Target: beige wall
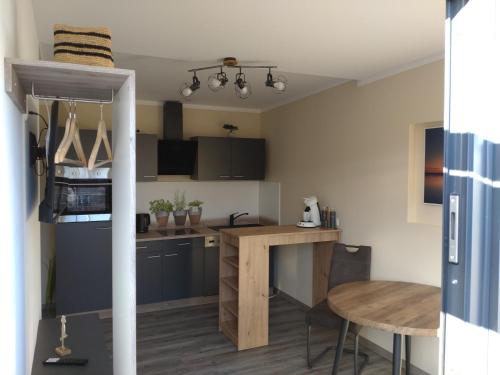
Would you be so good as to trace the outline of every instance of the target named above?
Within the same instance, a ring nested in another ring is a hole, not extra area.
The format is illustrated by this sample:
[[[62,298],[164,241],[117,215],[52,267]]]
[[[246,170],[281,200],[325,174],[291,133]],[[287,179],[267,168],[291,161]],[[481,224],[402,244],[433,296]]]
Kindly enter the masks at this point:
[[[348,243],[367,244],[373,246],[372,263],[372,279],[401,280],[440,285],[441,277],[441,228],[435,225],[413,224],[407,221],[409,131],[411,124],[441,121],[443,116],[443,62],[437,62],[359,87],[351,82],[262,114],[262,133],[268,143],[268,180],[281,182],[281,223],[290,225],[299,219],[303,208],[302,197],[312,194],[318,195],[321,205],[335,208],[341,221],[343,240]],[[290,247],[279,250],[277,283],[279,288],[311,305],[311,247]],[[431,374],[437,374],[438,354],[438,339],[426,338],[414,340],[413,363]],[[388,350],[392,348],[391,335],[365,329],[363,334]]]
[[[238,126],[239,130],[236,135],[242,137],[260,137],[261,133],[260,120],[260,113],[221,110],[201,109],[185,107],[183,111],[184,138],[187,139],[194,136],[225,136],[226,132],[222,128],[222,124],[229,123]],[[163,109],[161,104],[138,104],[136,108],[136,126],[139,131],[143,133],[157,134],[161,138],[163,138]],[[100,114],[98,106],[91,104],[78,104],[77,109],[77,116],[80,128],[97,128],[97,124]],[[109,129],[111,128],[111,106],[108,105],[104,107],[103,113]]]

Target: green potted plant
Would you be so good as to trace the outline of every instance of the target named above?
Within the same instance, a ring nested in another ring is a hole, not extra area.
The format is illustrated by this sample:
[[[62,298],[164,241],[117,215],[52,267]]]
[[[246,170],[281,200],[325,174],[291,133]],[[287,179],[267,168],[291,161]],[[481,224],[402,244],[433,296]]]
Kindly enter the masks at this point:
[[[169,214],[173,209],[172,203],[163,199],[153,200],[149,202],[150,208],[150,212],[155,215],[158,226],[166,226],[168,222]]]
[[[186,203],[185,192],[181,192],[177,191],[176,192],[174,196],[173,207],[174,209],[173,214],[175,222],[176,225],[181,226],[185,225],[187,214],[187,209],[186,211],[187,206]]]
[[[199,224],[201,218],[202,212],[202,206],[204,202],[203,202],[199,200],[195,200],[188,203],[189,209],[188,214],[189,212],[189,217],[190,223],[194,225]]]

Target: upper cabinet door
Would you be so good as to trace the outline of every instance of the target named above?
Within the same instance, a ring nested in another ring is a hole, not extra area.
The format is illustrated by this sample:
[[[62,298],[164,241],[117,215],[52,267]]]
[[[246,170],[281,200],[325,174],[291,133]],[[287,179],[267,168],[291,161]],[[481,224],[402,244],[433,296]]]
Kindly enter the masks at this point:
[[[265,139],[236,138],[232,138],[231,141],[231,175],[232,179],[243,180],[263,180],[265,177],[265,164],[266,162]]]
[[[226,180],[231,178],[231,139],[218,137],[197,137],[197,154],[193,179],[202,180]]]
[[[136,181],[157,181],[158,165],[158,140],[156,135],[138,133],[136,136]]]

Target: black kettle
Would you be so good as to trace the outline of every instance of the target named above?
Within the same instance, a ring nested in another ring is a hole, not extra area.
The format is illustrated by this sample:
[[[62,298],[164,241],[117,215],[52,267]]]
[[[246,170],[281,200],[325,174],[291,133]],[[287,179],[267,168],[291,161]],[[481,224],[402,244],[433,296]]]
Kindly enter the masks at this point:
[[[148,232],[148,228],[150,224],[150,215],[146,213],[138,213],[140,214],[136,214],[136,232],[139,233],[146,233]]]

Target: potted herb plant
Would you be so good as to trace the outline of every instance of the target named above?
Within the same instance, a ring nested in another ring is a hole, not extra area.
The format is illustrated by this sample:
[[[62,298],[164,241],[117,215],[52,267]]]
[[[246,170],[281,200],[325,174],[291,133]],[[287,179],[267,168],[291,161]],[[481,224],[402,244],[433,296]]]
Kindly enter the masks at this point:
[[[169,214],[173,209],[172,203],[163,199],[155,200],[149,202],[150,208],[150,212],[155,215],[158,226],[166,226],[168,222]]]
[[[175,222],[176,225],[180,226],[185,225],[187,215],[186,204],[185,192],[180,193],[178,190],[175,194],[173,203],[173,207],[174,209],[173,214]]]
[[[202,212],[202,206],[204,202],[203,202],[199,200],[195,200],[193,201],[188,203],[189,209],[188,214],[189,212],[189,217],[190,223],[194,225],[199,224],[201,218]]]

